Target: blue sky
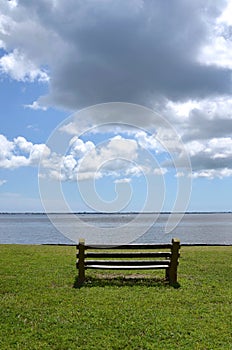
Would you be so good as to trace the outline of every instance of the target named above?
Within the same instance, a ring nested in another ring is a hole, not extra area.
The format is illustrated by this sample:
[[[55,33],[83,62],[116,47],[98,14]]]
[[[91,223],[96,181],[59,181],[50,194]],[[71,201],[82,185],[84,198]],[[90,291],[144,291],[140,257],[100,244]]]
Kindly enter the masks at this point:
[[[207,2],[200,0],[189,2],[176,0],[166,5],[162,0],[154,2],[137,0],[121,1],[38,1],[10,1],[0,0],[0,102],[1,106],[0,153],[0,212],[27,212],[48,210],[63,211],[67,204],[71,211],[137,211],[146,210],[175,211],[175,200],[179,203],[176,208],[185,211],[231,211],[232,165],[232,51],[231,20],[232,1]]]

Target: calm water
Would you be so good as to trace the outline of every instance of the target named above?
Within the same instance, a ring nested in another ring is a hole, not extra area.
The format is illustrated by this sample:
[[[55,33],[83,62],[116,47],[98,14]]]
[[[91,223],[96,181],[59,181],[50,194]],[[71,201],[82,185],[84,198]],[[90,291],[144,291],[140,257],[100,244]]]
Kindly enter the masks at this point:
[[[62,228],[62,232],[71,232],[75,230],[76,237],[83,237],[86,231],[91,232],[91,236],[92,242],[99,243],[94,235],[95,230],[103,229],[106,231],[116,227],[116,235],[126,235],[129,241],[152,243],[160,243],[170,242],[172,237],[179,237],[182,244],[217,244],[232,245],[232,213],[212,213],[210,214],[186,214],[176,228],[170,234],[165,234],[165,228],[169,215],[167,214],[161,214],[151,227],[147,231],[146,226],[148,221],[153,219],[152,214],[143,214],[138,222],[134,222],[135,214],[78,214],[77,218],[82,222],[89,225],[89,228],[83,227],[76,222],[75,217],[65,214],[55,214],[51,217],[54,221],[59,223],[58,228]],[[74,242],[66,237],[52,224],[47,216],[43,214],[0,214],[0,244],[69,244]],[[129,239],[136,228],[140,232],[146,231],[139,237],[133,240]],[[101,239],[103,244],[105,239],[102,235]]]

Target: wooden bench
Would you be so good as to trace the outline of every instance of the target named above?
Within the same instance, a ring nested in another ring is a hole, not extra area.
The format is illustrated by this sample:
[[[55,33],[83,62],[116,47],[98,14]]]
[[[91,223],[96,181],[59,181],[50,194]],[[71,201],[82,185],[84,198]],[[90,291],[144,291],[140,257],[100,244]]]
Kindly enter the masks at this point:
[[[172,285],[177,283],[177,271],[180,245],[180,241],[177,239],[172,239],[172,244],[133,244],[109,247],[110,246],[91,246],[85,245],[85,242],[82,238],[77,246],[77,259],[76,266],[79,272],[78,275],[78,285],[81,286],[85,280],[85,270],[88,269],[125,270],[130,270],[165,269],[166,273],[165,276],[167,281]]]

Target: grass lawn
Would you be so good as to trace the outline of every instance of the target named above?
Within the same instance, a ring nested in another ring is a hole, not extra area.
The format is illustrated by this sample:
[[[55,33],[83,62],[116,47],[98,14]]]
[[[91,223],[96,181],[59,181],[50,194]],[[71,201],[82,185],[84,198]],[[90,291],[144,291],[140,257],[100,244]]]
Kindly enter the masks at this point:
[[[1,275],[0,293],[1,297],[0,308],[0,349],[55,349],[60,350],[67,349],[105,349],[156,349],[169,350],[180,349],[232,349],[232,317],[231,313],[232,287],[232,247],[182,247],[178,276],[180,288],[176,289],[165,284],[162,279],[166,271],[142,272],[141,278],[134,274],[132,279],[128,273],[124,279],[117,270],[115,277],[109,272],[111,278],[107,277],[105,272],[87,271],[88,281],[81,289],[74,288],[77,272],[75,268],[75,247],[46,246],[0,245]]]

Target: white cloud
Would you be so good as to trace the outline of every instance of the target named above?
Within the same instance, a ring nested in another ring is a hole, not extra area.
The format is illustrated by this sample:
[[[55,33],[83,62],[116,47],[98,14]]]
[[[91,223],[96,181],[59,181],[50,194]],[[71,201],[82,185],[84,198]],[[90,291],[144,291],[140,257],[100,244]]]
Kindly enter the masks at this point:
[[[214,64],[220,67],[225,67],[231,69],[232,69],[232,43],[231,39],[227,39],[222,35],[218,36],[217,36],[212,40],[212,44],[204,47],[201,53],[200,60],[206,64],[210,65]]]
[[[14,146],[19,148],[20,150],[21,151],[25,153],[30,153],[33,147],[33,144],[32,143],[27,141],[24,137],[18,136],[20,137],[15,138],[14,141]]]
[[[106,157],[115,157],[115,158],[119,157],[127,159],[135,159],[137,158],[137,154],[138,146],[136,141],[131,139],[126,139],[119,135],[111,139],[106,150],[103,152],[103,156]]]
[[[114,182],[115,184],[126,183],[130,183],[131,182],[131,178],[124,178],[120,179],[116,179]]]
[[[192,156],[193,156],[200,153],[201,152],[205,149],[205,145],[202,143],[198,141],[192,141],[190,142],[185,145],[187,149],[189,155]]]
[[[194,178],[199,177],[210,178],[219,177],[221,178],[231,176],[232,162],[232,100],[229,94],[224,96],[216,96],[213,98],[207,98],[196,101],[190,100],[182,103],[178,102],[176,103],[167,101],[164,109],[165,115],[169,116],[169,121],[175,114],[175,125],[177,132],[181,137],[185,148],[190,157],[192,168]],[[185,171],[181,168],[177,170],[177,176],[183,175]],[[171,160],[163,163],[167,167],[173,166]],[[176,151],[177,159],[181,160],[182,153]]]
[[[195,147],[202,141],[207,141],[211,139],[218,138],[232,137],[232,99],[230,95],[220,96],[212,98],[208,98],[197,101],[189,101],[190,108],[186,109],[184,114],[183,111],[183,105],[179,103],[167,103],[165,109],[166,116],[175,114],[176,116],[174,124],[178,133],[188,148],[190,153],[194,151]],[[191,148],[193,145],[193,151]]]
[[[214,159],[221,158],[225,158],[232,157],[232,138],[226,137],[228,138],[224,138],[216,139],[216,138],[209,140],[209,142],[207,144],[207,152],[212,154],[212,158]]]
[[[126,169],[125,174],[127,176],[139,177],[146,174],[150,173],[151,170],[150,167],[140,163],[138,164],[136,164],[132,165]]]
[[[186,146],[190,153],[193,172],[193,177],[203,177],[208,178],[221,177],[219,178],[231,176],[232,164],[232,140],[231,136],[226,138],[214,138],[207,140],[197,141],[193,141],[186,144]]]
[[[50,155],[50,151],[45,144],[33,144],[29,142],[23,137],[19,136],[12,141],[9,141],[4,135],[0,135],[0,168],[12,169],[21,167],[38,165],[42,155],[47,159]]]
[[[70,144],[71,150],[71,154],[74,156],[78,156],[78,157],[82,156],[90,151],[95,147],[94,143],[90,141],[84,142],[79,138],[76,136],[74,136],[70,141],[69,146]]]
[[[157,154],[158,153],[163,152],[164,150],[162,146],[160,144],[157,139],[157,135],[149,135],[144,131],[140,131],[135,133],[135,138],[137,141],[140,147],[147,149],[155,150]]]
[[[92,148],[79,160],[78,167],[78,179],[89,177],[94,178],[95,176],[100,177],[108,175],[115,176],[119,176],[123,173],[127,173],[128,169],[132,169],[133,165],[132,162],[136,161],[138,154],[138,146],[135,140],[125,139],[121,136],[117,136],[109,140],[107,144],[100,145],[99,147]]]
[[[14,9],[18,4],[18,1],[16,0],[10,0],[9,3],[10,8]]]
[[[168,170],[165,168],[158,168],[154,169],[154,174],[157,175],[165,175],[166,174]]]
[[[43,70],[36,67],[34,63],[25,57],[23,53],[21,53],[16,49],[11,53],[7,54],[0,58],[0,69],[1,73],[7,74],[13,79],[19,81],[27,81],[32,82],[36,80],[43,82],[49,82],[49,77],[46,71]]]
[[[198,171],[193,172],[192,177],[195,178],[205,178],[210,179],[219,178],[221,179],[227,177],[231,177],[232,175],[232,169],[225,168],[223,169],[209,169]]]
[[[24,107],[29,108],[33,110],[42,110],[46,111],[47,109],[47,107],[43,106],[38,103],[38,101],[35,101],[31,104],[25,104]]]
[[[186,174],[182,171],[177,171],[177,173],[175,175],[176,179],[177,178],[185,177]]]
[[[221,14],[216,20],[214,28],[212,28],[211,34],[209,37],[208,43],[202,47],[200,51],[199,60],[204,64],[211,65],[215,65],[221,67],[232,69],[232,40],[231,29],[232,21],[231,17],[232,9],[232,1],[228,0],[227,5],[224,9]]]
[[[160,175],[165,175],[170,167],[174,166],[173,160],[161,160],[157,167],[157,159],[153,165],[152,158],[146,158],[143,153],[145,148],[150,152],[156,152],[155,143],[151,142],[150,135],[143,132],[140,134],[135,134],[135,139],[127,138],[118,135],[103,143],[96,145],[91,141],[85,142],[77,137],[73,137],[70,142],[68,151],[66,155],[60,155],[53,152],[44,144],[33,144],[21,136],[9,141],[4,135],[0,135],[0,168],[12,169],[29,166],[37,166],[40,164],[42,171],[41,176],[48,176],[53,179],[61,181],[80,181],[88,179],[98,179],[109,176],[115,178],[116,183],[125,182],[130,181],[132,177],[136,177],[145,176],[149,174]],[[185,146],[191,159],[193,178],[202,177],[208,178],[219,177],[221,178],[231,176],[232,162],[232,137],[216,137],[212,138],[186,141]],[[178,168],[176,169],[177,177],[183,176],[185,172],[181,167],[182,152],[177,152],[176,157]],[[166,150],[160,151],[159,155],[166,155]],[[138,143],[141,138],[143,147]]]
[[[199,107],[199,101],[193,100],[188,100],[183,102],[179,102],[167,101],[165,108],[167,114],[170,114],[171,111],[172,113],[171,115],[173,120],[173,118],[179,119],[180,121],[184,121],[191,111]]]
[[[42,156],[46,158],[47,159],[49,159],[50,153],[51,153],[49,148],[44,144],[34,144],[30,152],[29,158],[30,162],[31,165],[35,165],[39,163]]]
[[[42,159],[40,163],[42,167],[40,176],[43,177],[47,176],[55,180],[62,181],[79,181],[91,179],[98,179],[109,176],[115,178],[123,176],[141,176],[141,167],[134,164],[136,162],[138,154],[138,146],[136,140],[126,139],[121,136],[116,136],[103,143],[96,145],[90,141],[85,142],[77,137],[73,137],[69,143],[70,147],[66,155],[59,155],[52,152],[44,157],[46,159]]]
[[[3,135],[0,134],[0,161],[1,161],[9,157],[10,157],[11,154],[14,147],[14,146],[13,142],[7,140],[7,138]]]
[[[0,179],[0,186],[4,185],[7,181],[7,180]]]
[[[223,23],[229,25],[227,26],[232,26],[232,15],[231,17],[232,9],[232,1],[230,0],[228,2],[227,0],[227,5],[224,9],[222,13],[218,19],[218,23]]]

